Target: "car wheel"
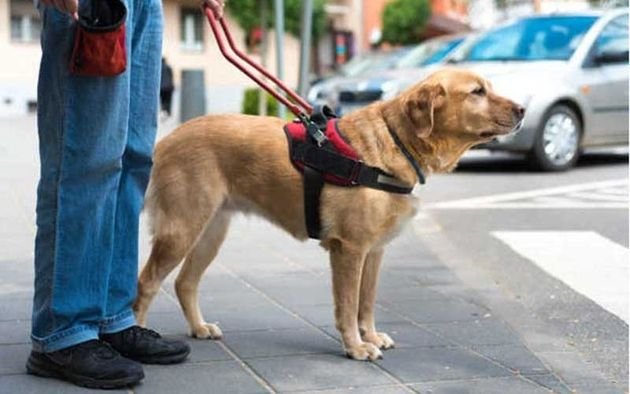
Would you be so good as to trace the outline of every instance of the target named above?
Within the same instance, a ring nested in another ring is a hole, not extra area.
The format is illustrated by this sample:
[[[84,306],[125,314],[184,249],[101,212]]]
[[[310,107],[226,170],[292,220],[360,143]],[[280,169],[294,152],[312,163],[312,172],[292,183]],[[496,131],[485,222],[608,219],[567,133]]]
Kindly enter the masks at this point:
[[[580,142],[582,131],[582,127],[579,119],[574,110],[564,105],[556,105],[548,111],[542,122],[532,149],[529,156],[531,164],[536,168],[545,171],[564,171],[574,166],[578,159]]]

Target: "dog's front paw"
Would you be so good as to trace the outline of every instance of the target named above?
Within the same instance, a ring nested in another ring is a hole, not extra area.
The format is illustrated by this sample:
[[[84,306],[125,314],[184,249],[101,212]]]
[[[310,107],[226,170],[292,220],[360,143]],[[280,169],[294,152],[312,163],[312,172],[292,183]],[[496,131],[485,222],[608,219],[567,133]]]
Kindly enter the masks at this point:
[[[352,347],[346,347],[346,353],[348,357],[357,360],[365,361],[368,360],[373,361],[382,358],[382,352],[376,346],[368,342],[364,342]]]
[[[218,325],[210,323],[202,323],[204,324],[194,327],[191,331],[191,336],[198,339],[210,339],[217,340],[222,338],[223,334]]]
[[[395,343],[391,337],[387,334],[382,332],[373,332],[371,333],[367,333],[361,338],[366,342],[368,342],[374,345],[380,349],[386,350],[394,347]]]

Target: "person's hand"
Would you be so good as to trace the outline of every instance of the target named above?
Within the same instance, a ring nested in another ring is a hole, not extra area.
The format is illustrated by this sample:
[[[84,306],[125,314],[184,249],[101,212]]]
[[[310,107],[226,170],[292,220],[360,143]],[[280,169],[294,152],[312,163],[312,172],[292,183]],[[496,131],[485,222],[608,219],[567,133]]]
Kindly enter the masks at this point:
[[[217,19],[222,17],[223,16],[224,8],[226,0],[204,0],[203,2],[204,4],[209,6],[212,11]]]
[[[78,0],[41,0],[42,4],[48,6],[52,6],[56,8],[62,12],[69,13],[76,20],[78,20]]]

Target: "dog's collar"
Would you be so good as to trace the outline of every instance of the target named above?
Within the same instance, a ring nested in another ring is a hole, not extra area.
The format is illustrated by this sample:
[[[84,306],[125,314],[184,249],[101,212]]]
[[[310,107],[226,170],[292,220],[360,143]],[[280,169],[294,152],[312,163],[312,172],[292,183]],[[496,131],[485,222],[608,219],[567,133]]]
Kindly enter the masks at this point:
[[[426,180],[425,176],[420,166],[402,142],[396,133],[386,123],[386,128],[397,146],[401,151],[407,160],[411,165],[415,171],[418,177],[419,184],[425,184]]]

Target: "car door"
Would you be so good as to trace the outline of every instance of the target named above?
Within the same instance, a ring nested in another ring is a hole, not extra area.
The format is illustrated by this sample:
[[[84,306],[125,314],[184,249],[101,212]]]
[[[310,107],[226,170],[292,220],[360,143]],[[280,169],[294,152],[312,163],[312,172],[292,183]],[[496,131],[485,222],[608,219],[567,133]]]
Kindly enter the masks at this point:
[[[629,129],[628,124],[629,106],[628,87],[629,79],[628,52],[628,15],[622,15],[613,19],[604,27],[595,41],[586,61],[584,72],[585,80],[589,92],[585,96],[589,103],[591,111],[588,134],[586,140],[596,144],[604,144],[627,143]]]

